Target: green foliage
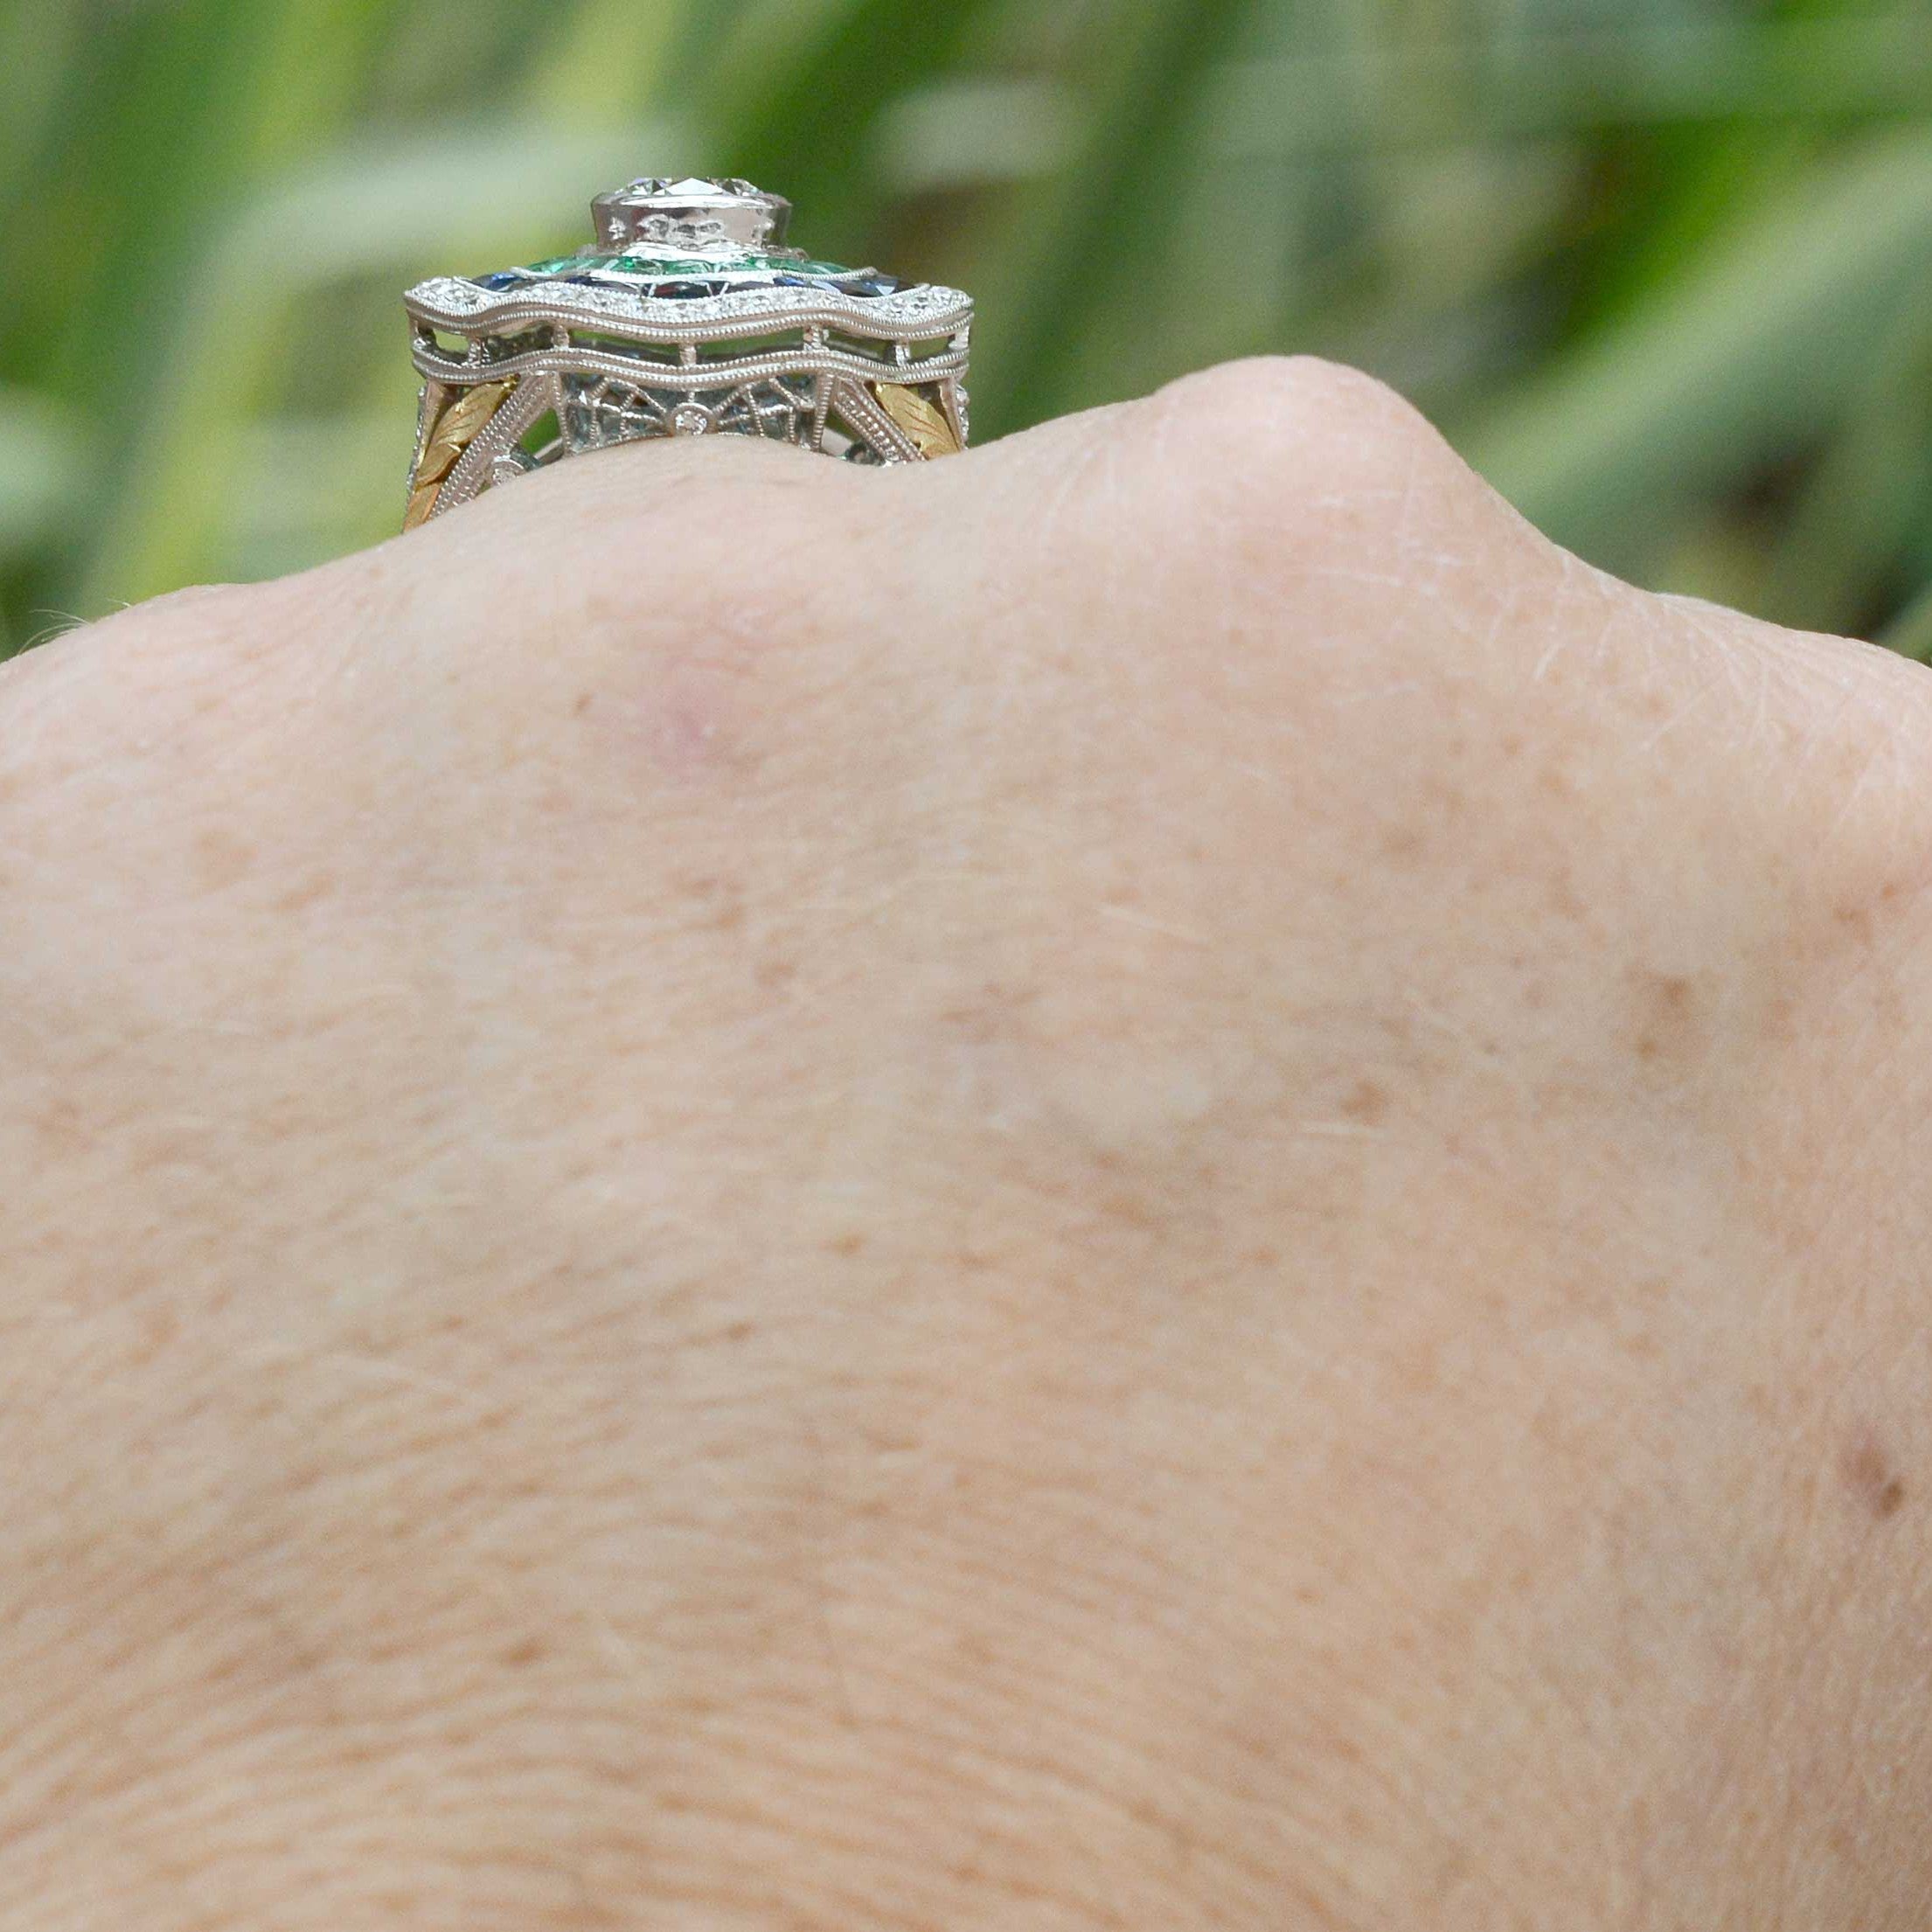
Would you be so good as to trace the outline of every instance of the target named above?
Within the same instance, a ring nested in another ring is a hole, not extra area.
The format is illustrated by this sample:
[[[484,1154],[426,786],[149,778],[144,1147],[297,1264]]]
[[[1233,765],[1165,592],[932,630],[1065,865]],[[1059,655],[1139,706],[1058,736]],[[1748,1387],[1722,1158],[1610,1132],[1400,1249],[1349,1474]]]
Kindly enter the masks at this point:
[[[268,575],[382,538],[395,528],[414,409],[399,290],[433,272],[473,272],[576,246],[592,192],[642,171],[743,171],[795,198],[807,247],[969,288],[979,296],[975,416],[982,435],[1136,392],[1217,358],[1307,348],[1359,363],[1401,386],[1532,516],[1594,559],[1645,581],[1932,654],[1932,0],[0,0],[0,656],[67,622],[198,579]]]

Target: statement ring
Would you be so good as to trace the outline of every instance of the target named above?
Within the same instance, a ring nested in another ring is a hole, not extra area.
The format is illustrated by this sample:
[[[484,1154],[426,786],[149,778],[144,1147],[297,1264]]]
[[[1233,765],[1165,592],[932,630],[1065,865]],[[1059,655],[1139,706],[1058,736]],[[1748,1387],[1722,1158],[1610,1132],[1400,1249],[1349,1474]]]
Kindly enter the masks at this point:
[[[968,364],[973,304],[961,291],[824,262],[782,244],[790,204],[739,179],[649,177],[598,198],[592,206],[597,240],[575,254],[476,277],[430,279],[407,292],[415,366],[424,379],[405,526],[411,529],[502,483],[566,456],[633,441],[726,434],[760,436],[856,463],[888,465],[958,454],[969,441]]]

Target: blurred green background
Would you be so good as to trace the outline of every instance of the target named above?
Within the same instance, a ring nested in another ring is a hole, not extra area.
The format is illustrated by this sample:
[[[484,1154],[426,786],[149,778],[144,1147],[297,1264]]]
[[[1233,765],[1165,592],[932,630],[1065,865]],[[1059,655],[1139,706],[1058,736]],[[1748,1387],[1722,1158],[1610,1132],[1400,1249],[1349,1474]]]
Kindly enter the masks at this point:
[[[127,601],[191,581],[276,573],[391,534],[399,521],[415,395],[398,292],[429,273],[482,271],[577,247],[593,192],[643,172],[743,172],[796,200],[794,238],[820,254],[963,285],[981,298],[973,387],[981,439],[1239,353],[1303,348],[1357,362],[1404,389],[1526,513],[1593,560],[1650,585],[1705,594],[1783,621],[1932,646],[1932,0],[0,0],[0,656]]]

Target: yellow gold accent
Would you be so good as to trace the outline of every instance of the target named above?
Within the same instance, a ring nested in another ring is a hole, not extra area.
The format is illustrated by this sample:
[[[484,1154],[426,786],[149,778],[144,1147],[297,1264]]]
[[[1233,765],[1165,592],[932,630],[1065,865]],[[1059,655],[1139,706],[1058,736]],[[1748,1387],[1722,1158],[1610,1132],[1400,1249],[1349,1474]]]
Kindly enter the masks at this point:
[[[426,402],[410,499],[403,529],[407,532],[428,519],[448,476],[518,385],[516,377],[499,381],[477,385],[459,391],[448,407],[437,411]]]
[[[875,391],[879,402],[894,425],[912,441],[921,457],[928,460],[961,454],[963,446],[946,412],[910,386],[893,384],[879,384]]]

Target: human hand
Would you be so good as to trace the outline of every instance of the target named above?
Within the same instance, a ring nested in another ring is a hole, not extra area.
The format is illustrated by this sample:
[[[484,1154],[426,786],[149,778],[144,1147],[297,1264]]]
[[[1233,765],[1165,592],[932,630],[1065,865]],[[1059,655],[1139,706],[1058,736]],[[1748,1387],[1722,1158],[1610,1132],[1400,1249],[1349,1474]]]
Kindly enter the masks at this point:
[[[627,449],[526,480],[400,542],[301,578],[137,608],[0,671],[0,1927],[74,1932],[436,1932],[1381,1928],[1916,1927],[1932,1880],[1923,1630],[1932,1589],[1925,1210],[1931,686],[1915,666],[1615,584],[1545,544],[1366,379],[1301,361],[1232,368],[939,465],[873,474],[743,443]]]

